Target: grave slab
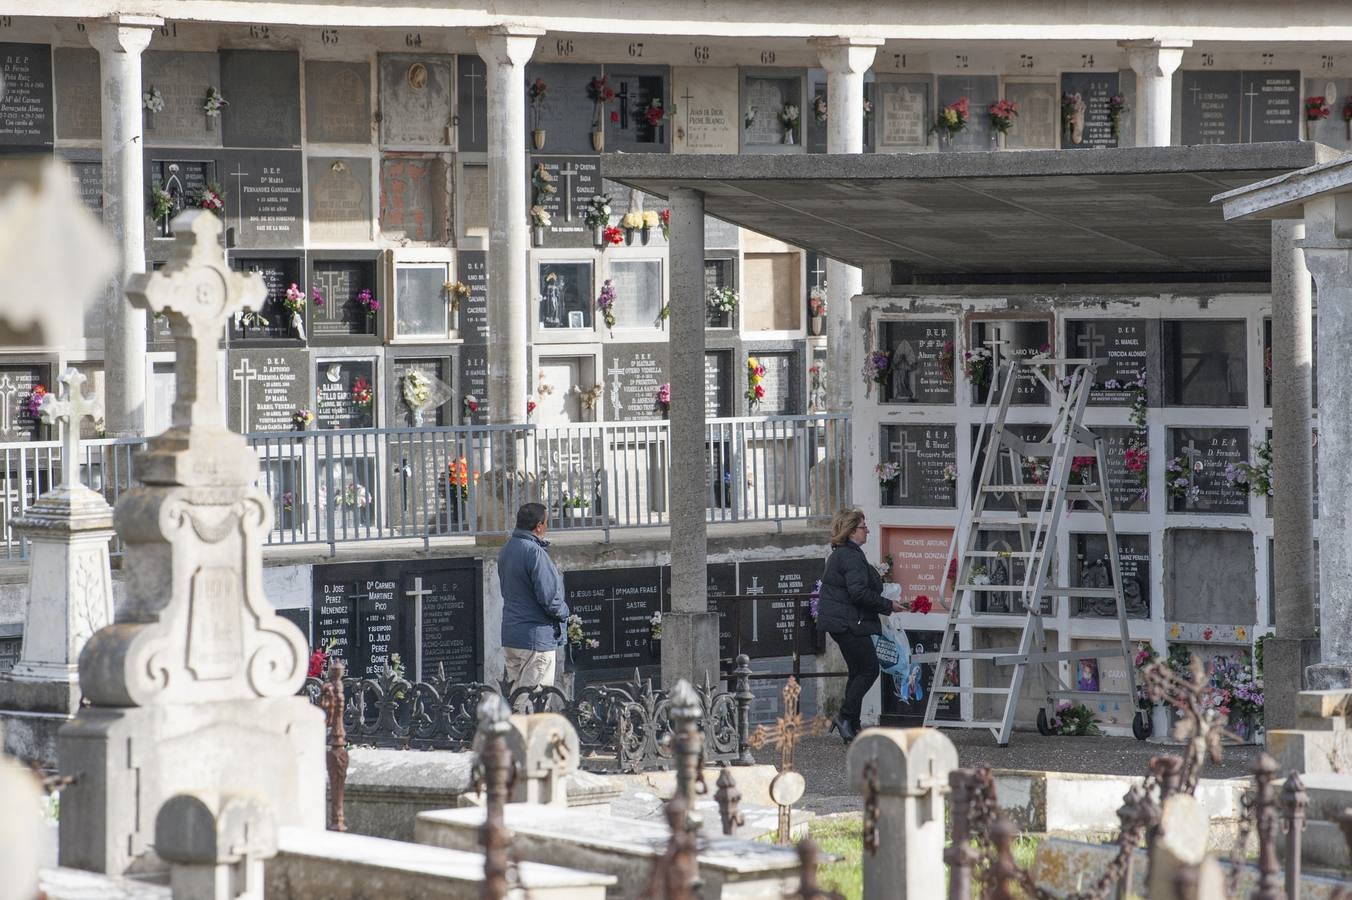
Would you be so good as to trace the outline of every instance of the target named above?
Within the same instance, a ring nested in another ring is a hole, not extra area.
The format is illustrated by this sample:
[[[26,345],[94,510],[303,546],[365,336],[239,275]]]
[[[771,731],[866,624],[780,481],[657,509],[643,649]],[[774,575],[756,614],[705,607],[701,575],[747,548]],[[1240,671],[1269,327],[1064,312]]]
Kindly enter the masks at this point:
[[[299,56],[295,51],[220,50],[221,91],[229,104],[222,113],[223,143],[230,147],[299,147],[301,134],[300,115]]]
[[[367,62],[354,63],[331,61],[307,60],[305,66],[306,94],[306,138],[311,143],[347,143],[370,144],[372,135],[370,68]]]
[[[380,118],[382,143],[388,146],[408,146],[423,147],[448,145],[452,116],[452,57],[438,55],[382,54],[379,58],[380,88]]]
[[[372,230],[371,164],[369,159],[353,157],[336,158],[310,157],[308,161],[309,191],[310,239],[314,242],[348,243],[369,241]]]
[[[687,154],[735,154],[738,150],[738,71],[732,68],[711,69],[678,67],[672,69],[672,100],[675,112],[672,117],[672,152]]]
[[[54,49],[56,109],[56,133],[62,140],[99,140],[101,136],[101,116],[100,63],[97,51],[91,48],[59,47]]]
[[[206,116],[203,105],[209,88],[220,88],[220,61],[217,53],[148,51],[143,54],[142,79],[144,92],[158,91],[164,103],[164,108],[158,112],[143,111],[144,138],[147,145],[204,146],[219,146],[221,142],[221,116]]]
[[[25,147],[50,146],[53,142],[53,95],[51,46],[47,44],[0,43],[0,75],[3,79],[4,89],[0,94],[0,147]]]

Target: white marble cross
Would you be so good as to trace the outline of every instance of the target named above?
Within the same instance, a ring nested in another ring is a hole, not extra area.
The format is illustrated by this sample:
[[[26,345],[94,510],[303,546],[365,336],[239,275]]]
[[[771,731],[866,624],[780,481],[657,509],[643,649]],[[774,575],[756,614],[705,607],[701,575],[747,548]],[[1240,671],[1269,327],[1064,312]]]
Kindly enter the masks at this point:
[[[918,453],[918,445],[903,435],[902,439],[889,444],[889,452],[900,464],[899,497],[903,499],[909,499],[909,457]]]
[[[175,242],[168,262],[162,270],[129,278],[127,294],[133,305],[166,316],[175,339],[177,393],[172,416],[172,428],[187,429],[197,426],[225,429],[219,397],[219,378],[216,362],[216,348],[225,323],[240,308],[260,309],[268,293],[261,274],[233,272],[227,265],[220,240],[223,225],[215,215],[202,210],[188,210],[174,219]]]
[[[571,222],[573,218],[572,189],[574,177],[580,174],[579,170],[571,164],[565,164],[560,167],[559,174],[564,183],[564,197],[563,204],[565,216],[565,221]]]
[[[94,417],[97,411],[97,404],[94,396],[85,396],[83,389],[87,377],[73,368],[66,368],[57,381],[66,390],[48,393],[42,398],[39,409],[42,420],[49,425],[61,423],[64,428],[62,458],[62,480],[61,487],[68,490],[79,484],[80,460],[80,434],[82,419]]]
[[[425,589],[423,586],[423,581],[421,576],[414,576],[414,582],[413,589],[405,592],[405,595],[413,599],[414,602],[420,606],[424,597],[433,593],[432,589]]]

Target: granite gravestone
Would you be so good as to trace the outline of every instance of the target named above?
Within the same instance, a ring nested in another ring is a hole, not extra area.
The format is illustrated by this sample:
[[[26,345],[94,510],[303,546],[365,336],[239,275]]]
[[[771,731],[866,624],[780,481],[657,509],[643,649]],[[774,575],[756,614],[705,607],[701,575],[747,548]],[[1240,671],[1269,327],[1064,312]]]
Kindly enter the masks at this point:
[[[742,150],[754,152],[797,152],[801,149],[803,116],[812,114],[803,108],[802,78],[783,73],[742,73],[742,99],[740,116],[742,128]],[[789,104],[799,109],[799,122],[791,129],[787,129],[781,118],[781,114]],[[791,143],[785,144],[786,132],[792,130]]]
[[[35,389],[41,386],[46,392],[55,390],[52,365],[32,363],[0,366],[0,442],[40,440],[47,429],[41,422],[36,412]]]
[[[740,243],[740,230],[738,226],[727,221],[706,215],[704,219],[705,225],[705,244],[706,250],[720,249],[737,250]]]
[[[99,150],[63,149],[58,154],[69,166],[79,198],[86,208],[100,216],[103,208],[103,184],[101,154]]]
[[[169,213],[157,219],[152,219],[152,206],[148,203],[146,209],[146,220],[149,227],[147,238],[167,240],[171,237],[170,223],[182,211],[195,205],[204,190],[210,186],[221,186],[220,169],[214,154],[209,151],[163,151],[149,150],[145,157],[145,179],[150,191],[163,191],[169,196],[170,208]],[[228,210],[233,199],[227,194],[224,199]]]
[[[274,432],[294,430],[293,414],[302,409],[312,409],[308,374],[309,358],[307,351],[277,348],[264,351],[230,351],[226,359],[229,373],[228,393],[228,424],[231,429],[243,433]]]
[[[1136,381],[1144,373],[1147,386],[1154,382],[1155,362],[1158,357],[1158,320],[1114,318],[1103,319],[1065,320],[1065,345],[1068,358],[1107,360],[1096,369],[1094,386],[1090,393],[1089,404],[1095,406],[1129,406],[1133,400],[1132,391],[1124,386]]]
[[[748,348],[765,369],[762,385],[766,392],[755,412],[759,415],[800,415],[804,409],[802,364],[799,352],[778,352],[756,351],[752,348]]]
[[[407,563],[402,566],[401,593],[406,597],[418,597],[420,612],[419,670],[423,680],[444,674],[453,684],[481,681],[483,677],[482,565],[481,559],[461,559],[430,560],[424,563]]]
[[[725,312],[716,310],[707,304],[707,299],[715,290],[728,287],[735,287],[735,257],[720,257],[710,258],[706,257],[704,264],[704,285],[706,300],[706,326],[712,328],[731,328],[735,320],[735,312]]]
[[[356,629],[357,609],[357,592],[353,578],[344,578],[338,573],[333,573],[335,577],[325,577],[326,571],[334,567],[316,565],[313,581],[314,598],[313,602],[314,636],[315,646],[327,650],[331,658],[346,661],[349,671],[355,676],[356,672],[352,665],[356,659],[357,633]]]
[[[1115,512],[1148,512],[1148,466],[1132,472],[1127,466],[1127,449],[1148,438],[1146,434],[1140,434],[1133,428],[1092,425],[1091,430],[1102,439],[1108,475],[1108,488],[1111,506]],[[1072,467],[1072,485],[1076,484],[1078,477],[1084,483],[1098,483],[1096,462],[1086,465]],[[1094,511],[1087,501],[1074,501],[1071,508],[1078,511]]]
[[[457,279],[467,285],[471,292],[469,298],[461,301],[459,318],[461,338],[468,344],[486,345],[488,340],[488,318],[487,314],[488,296],[487,255],[484,250],[463,250],[458,253],[456,263]]]
[[[1110,104],[1111,98],[1120,94],[1120,76],[1118,72],[1088,72],[1077,71],[1061,73],[1062,104],[1065,96],[1078,97],[1084,109],[1073,112],[1068,126],[1064,110],[1061,116],[1061,148],[1066,149],[1112,148],[1119,145],[1119,135],[1115,133]]]
[[[461,349],[459,356],[458,378],[459,392],[457,398],[459,405],[460,424],[481,424],[488,421],[489,410],[488,391],[489,366],[488,361],[489,351],[487,345],[477,344],[465,344]],[[470,408],[469,399],[474,398],[474,409]]]
[[[254,310],[258,318],[237,315],[230,318],[227,334],[232,344],[242,341],[289,341],[299,338],[291,320],[291,315],[280,303],[293,282],[303,289],[304,282],[302,260],[296,256],[258,257],[236,255],[229,262],[235,271],[259,273],[267,289],[266,298],[260,309]]]
[[[670,70],[663,66],[606,66],[606,76],[616,94],[614,110],[619,116],[609,117],[606,126],[606,148],[608,152],[667,152],[669,148],[670,122],[672,101],[665,93]]]
[[[885,424],[881,426],[880,458],[897,463],[900,467],[899,477],[882,491],[882,506],[952,508],[956,505],[956,429],[953,425]]]
[[[452,116],[452,57],[444,55],[379,54],[378,59],[380,82],[380,124],[382,145],[394,147],[443,147],[449,145]]]
[[[665,282],[663,276],[663,262],[659,259],[616,259],[609,261],[608,274],[617,294],[613,309],[617,322],[616,328],[651,328],[660,326],[659,316],[662,309]]]
[[[606,406],[606,418],[611,421],[635,421],[650,420],[659,417],[656,399],[658,388],[669,381],[669,345],[664,343],[607,344],[602,347],[606,390],[602,401]]]
[[[593,306],[592,263],[588,261],[563,261],[548,260],[536,262],[537,289],[539,300],[539,325],[544,328],[556,328],[591,329]]]
[[[457,95],[456,114],[458,149],[462,152],[487,152],[487,122],[486,67],[481,58],[471,54],[459,54],[457,58]]]
[[[994,355],[989,377],[982,384],[972,384],[972,403],[985,404],[988,389],[993,386],[998,390],[1000,369],[1008,358],[1026,359],[1044,353],[1051,355],[1051,334],[1049,321],[1005,320],[975,320],[970,323],[968,349],[981,348],[991,351]],[[1020,368],[1018,379],[1011,401],[1011,405],[1042,405],[1048,402],[1047,391],[1033,374]],[[991,341],[1003,342],[992,349]]]
[[[1119,564],[1121,568],[1124,605],[1127,615],[1132,618],[1149,618],[1151,598],[1151,564],[1150,535],[1117,533]],[[1072,533],[1070,547],[1073,558],[1071,570],[1073,586],[1101,588],[1113,587],[1113,582],[1106,535],[1093,533]],[[1072,615],[1082,617],[1116,617],[1116,602],[1110,598],[1072,598]]]
[[[1018,114],[1011,129],[1006,134],[1005,145],[1006,149],[1056,149],[1060,117],[1060,101],[1056,84],[1052,82],[1006,82],[1005,87],[1005,99],[1018,105]]]
[[[233,230],[234,246],[241,248],[288,248],[302,246],[305,209],[302,182],[301,152],[285,150],[231,150],[224,153],[224,168],[222,172],[227,225]]]
[[[143,109],[143,132],[146,143],[173,146],[219,146],[221,142],[221,116],[208,116],[203,108],[209,89],[221,89],[220,60],[216,52],[170,52],[148,51],[143,54],[143,92],[157,91],[163,102],[163,109],[157,112]]]
[[[630,670],[639,665],[656,663],[660,658],[659,644],[652,639],[652,617],[663,609],[661,568],[655,567],[566,571],[564,575],[565,599],[571,612],[581,619],[585,638],[600,642],[596,648],[581,647],[574,650],[574,659],[578,669],[609,669]]]
[[[933,663],[912,663],[904,677],[885,674],[882,688],[880,726],[892,728],[917,728],[923,725],[929,692],[933,684]],[[909,656],[938,652],[944,631],[923,630],[907,628],[896,633],[899,640],[904,638]],[[962,717],[957,693],[950,693],[942,696],[936,708],[936,719],[956,720]],[[956,669],[945,684],[958,685]]]
[[[381,161],[380,224],[382,238],[393,241],[444,243],[450,226],[450,208],[447,165],[442,157],[408,153],[385,153]]]
[[[878,152],[910,152],[923,149],[927,145],[929,128],[934,116],[931,112],[929,99],[931,82],[930,77],[904,78],[889,76],[878,80],[876,87],[878,98],[875,106],[876,132],[876,144]]]
[[[298,148],[301,142],[299,54],[293,51],[273,51],[222,49],[220,54],[221,91],[229,104],[221,114],[223,144],[228,147],[275,148]]]
[[[372,238],[371,160],[356,157],[336,158],[312,156],[308,158],[310,239],[315,242],[342,243],[359,243],[368,241]]]
[[[1300,94],[1301,79],[1299,70],[1273,72],[1263,71],[1241,73],[1241,101],[1240,134],[1242,142],[1290,141],[1300,139],[1300,124],[1304,117],[1302,98]]]
[[[941,149],[953,152],[976,151],[987,151],[995,149],[992,138],[994,133],[987,110],[1000,97],[998,76],[972,75],[940,75],[937,79],[935,117],[939,110],[963,97],[969,100],[969,115],[966,128],[956,134],[947,145],[941,145]]]
[[[312,60],[305,62],[306,98],[306,136],[310,143],[370,144],[372,135],[370,63]]]
[[[671,100],[675,110],[670,117],[673,152],[691,154],[734,154],[738,152],[738,141],[741,125],[738,109],[738,69],[673,68]]]
[[[377,261],[364,251],[345,258],[335,253],[311,260],[311,283],[322,298],[322,305],[312,299],[306,306],[310,317],[309,332],[312,340],[330,343],[355,336],[372,336],[378,333],[380,313],[371,314],[367,305],[357,302],[361,292],[369,290],[376,303],[381,301],[377,271]]]
[[[955,324],[948,320],[900,320],[879,323],[879,348],[887,351],[892,356],[889,380],[879,388],[879,403],[952,404],[955,400]]]
[[[92,48],[58,47],[54,49],[56,110],[56,134],[63,140],[101,140],[101,110],[100,63],[98,52]]]
[[[322,429],[370,428],[375,424],[375,361],[361,359],[321,360],[316,366],[316,426]]]
[[[301,608],[276,609],[277,615],[289,621],[299,629],[309,645],[314,647],[311,625],[312,617],[310,608],[301,607]]]
[[[437,379],[449,385],[453,383],[454,377],[451,371],[451,361],[449,357],[438,357],[434,358],[398,358],[391,362],[391,383],[388,395],[394,398],[399,421],[392,424],[401,425],[412,425],[414,411],[403,397],[402,384],[405,377],[415,372]],[[449,406],[444,404],[427,411],[424,417],[424,426],[440,426],[453,424],[450,420],[451,415]],[[439,475],[439,468],[435,474]]]
[[[734,379],[732,368],[732,350],[715,350],[705,352],[704,398],[706,418],[724,418],[732,415],[732,390]]]
[[[527,118],[526,141],[531,142],[531,131],[536,129],[545,131],[545,151],[556,154],[586,154],[596,152],[591,137],[595,108],[588,96],[588,85],[594,77],[602,77],[599,67],[591,65],[548,64],[531,64],[526,67],[526,84],[531,84],[540,78],[548,87],[543,103],[534,111],[527,102],[526,114]],[[603,117],[618,111],[614,102],[601,112]]]
[[[1242,73],[1237,71],[1183,70],[1178,73],[1181,101],[1178,107],[1179,113],[1181,143],[1185,145],[1238,143],[1240,139]]]
[[[1051,424],[1025,423],[1006,423],[1004,431],[1024,441],[1031,442],[1042,441],[1048,434]],[[974,457],[970,474],[971,484],[970,491],[974,492],[985,458],[985,445],[976,445],[980,426],[973,423],[970,432],[971,445],[974,449]],[[991,484],[1012,484],[1013,480],[1007,454],[1002,454],[991,472]],[[1015,509],[1012,494],[1000,492],[988,494],[984,507],[989,510],[1010,511]],[[1022,483],[1029,483],[1042,474],[1041,469],[1035,472],[1029,467],[1022,472]],[[991,432],[987,428],[987,439]]]
[[[1251,627],[1257,620],[1255,589],[1256,563],[1253,535],[1245,529],[1170,528],[1164,533],[1163,556],[1165,570],[1163,596],[1165,621],[1171,623],[1198,623],[1208,625],[1240,625]]]
[[[1314,122],[1304,121],[1304,133],[1314,142],[1344,150],[1352,149],[1352,137],[1341,114],[1352,93],[1352,78],[1338,78],[1325,76],[1306,78],[1303,96],[1324,96],[1331,111],[1329,118]],[[1301,99],[1297,96],[1295,113],[1298,124],[1304,117]]]
[[[358,678],[379,678],[387,666],[403,665],[405,678],[411,681],[416,679],[416,605],[400,594],[397,563],[315,566],[313,580],[316,636],[323,647],[336,640],[330,655],[347,661],[349,675]]]
[[[1228,466],[1249,460],[1248,430],[1239,428],[1168,428],[1169,461],[1166,465],[1166,478],[1171,483],[1177,479],[1188,483],[1170,491],[1170,511],[1227,514],[1247,514],[1249,510],[1249,495],[1246,485],[1234,483],[1226,474]]]
[[[1163,368],[1164,404],[1171,406],[1241,407],[1247,405],[1247,327],[1244,320],[1182,319],[1162,321],[1160,361]]]
[[[809,596],[824,570],[824,561],[820,559],[778,559],[765,561],[744,561],[738,564],[739,593],[744,597],[757,598],[745,603],[753,609],[754,644],[742,648],[754,659],[768,659],[791,656],[796,652],[807,655],[819,652],[815,623],[811,616]],[[798,595],[788,599],[782,595]]]
[[[54,141],[53,115],[52,49],[48,44],[0,43],[0,147],[16,147],[33,148],[50,147]]]
[[[537,154],[531,157],[531,169],[534,174],[541,165],[552,180],[556,193],[533,197],[532,202],[543,207],[550,214],[551,220],[545,231],[545,247],[590,248],[593,244],[592,228],[586,226],[584,217],[593,197],[597,196],[601,182],[599,158],[595,156],[583,157],[542,156]]]

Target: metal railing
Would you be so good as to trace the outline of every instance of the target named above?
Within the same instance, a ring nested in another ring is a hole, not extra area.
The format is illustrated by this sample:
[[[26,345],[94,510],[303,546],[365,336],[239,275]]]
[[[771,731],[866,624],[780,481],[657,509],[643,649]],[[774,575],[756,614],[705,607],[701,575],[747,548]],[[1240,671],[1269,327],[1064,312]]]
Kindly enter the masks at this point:
[[[275,516],[268,544],[336,544],[371,541],[509,533],[519,504],[534,499],[548,506],[552,528],[611,530],[667,526],[670,473],[669,422],[646,422],[393,428],[261,433],[246,436],[261,461],[258,485],[273,498]],[[849,498],[848,460],[825,466],[827,447],[850,447],[850,419],[837,413],[805,416],[715,419],[706,423],[706,505],[708,522],[782,522],[828,515]],[[4,559],[25,559],[28,548],[11,524],[61,479],[61,446],[55,442],[0,443],[0,520]],[[82,443],[81,481],[112,503],[133,484],[131,457],[145,444],[143,439],[102,439]]]

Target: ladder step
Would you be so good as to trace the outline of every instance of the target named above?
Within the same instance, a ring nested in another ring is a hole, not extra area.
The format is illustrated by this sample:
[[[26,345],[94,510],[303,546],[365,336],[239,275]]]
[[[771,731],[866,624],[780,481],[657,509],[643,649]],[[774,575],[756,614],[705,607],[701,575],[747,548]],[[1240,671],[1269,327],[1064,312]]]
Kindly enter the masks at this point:
[[[1061,690],[1047,691],[1049,697],[1061,699],[1087,699],[1100,700],[1104,699],[1125,700],[1131,700],[1131,696],[1123,692],[1096,692]],[[945,687],[945,691],[951,690]]]
[[[982,488],[983,492],[995,494],[1013,493],[1030,494],[1042,493],[1053,489],[1054,485],[1046,484],[1039,485],[1033,484],[1021,484],[1019,485],[987,485]],[[1067,494],[1088,493],[1097,494],[1101,492],[1102,486],[1095,484],[1069,484],[1065,490]]]
[[[1042,590],[1043,596],[1064,596],[1083,597],[1116,598],[1117,594],[1113,588],[1094,588],[1066,586],[1045,585]],[[1022,585],[984,585],[969,583],[958,584],[956,589],[998,593],[1023,593],[1026,588]]]
[[[1011,656],[1018,653],[1018,648],[998,648],[987,650],[947,651],[940,653],[913,654],[910,658],[913,662],[921,662],[928,663],[940,661],[941,657],[945,660],[960,660],[993,659]]]
[[[972,687],[957,685],[946,685],[941,688],[941,693],[947,693],[977,695],[996,695],[1005,696],[1011,692],[1008,687]]]
[[[928,727],[974,729],[999,729],[1003,727],[1003,722],[996,720],[973,720],[969,721],[937,719],[926,723]]]
[[[986,550],[968,550],[963,555],[967,557],[994,558],[1002,557],[1019,558],[1029,558],[1036,552],[1026,550],[1008,551]]]
[[[997,525],[1004,526],[1025,524],[1030,525],[1036,525],[1041,521],[1040,517],[1017,516],[1007,513],[1003,514],[1007,518],[1000,518],[1001,513],[997,511],[988,511],[979,516],[971,518],[972,523],[979,525]]]
[[[1084,658],[1107,659],[1122,658],[1123,654],[1120,649],[1113,652],[1112,648],[1092,648],[1094,650],[1106,652],[1087,652],[1083,649],[1079,650],[1018,653],[1007,654],[995,660],[996,666],[1010,666],[1014,665],[1072,660]]]
[[[952,624],[959,626],[989,627],[996,628],[1009,628],[1019,624],[1016,620],[1022,617],[1024,613],[1011,613],[1007,614],[989,613],[970,617],[961,617],[955,620],[950,620]]]

